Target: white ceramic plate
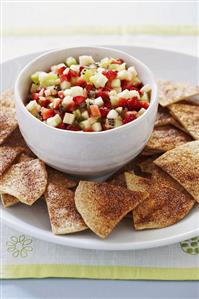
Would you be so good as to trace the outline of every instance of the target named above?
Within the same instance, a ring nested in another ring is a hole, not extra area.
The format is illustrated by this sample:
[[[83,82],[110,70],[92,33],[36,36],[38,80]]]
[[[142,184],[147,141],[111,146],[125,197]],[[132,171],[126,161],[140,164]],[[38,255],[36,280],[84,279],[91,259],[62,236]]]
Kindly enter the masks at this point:
[[[166,245],[190,238],[199,234],[199,205],[196,205],[188,216],[178,223],[167,228],[161,229],[141,231],[137,232],[133,230],[131,219],[124,219],[114,230],[106,240],[101,240],[91,232],[83,232],[70,235],[60,236],[56,236],[51,233],[50,223],[44,202],[41,200],[30,207],[20,204],[8,209],[4,209],[0,205],[0,214],[2,218],[9,225],[14,228],[29,234],[37,238],[63,245],[89,249],[108,250],[123,250],[148,248]],[[149,66],[158,79],[166,79],[189,82],[195,84],[197,83],[198,69],[198,58],[191,56],[174,52],[149,48],[145,48],[124,46],[114,46],[131,54],[141,60]],[[41,53],[36,53],[11,60],[6,62],[2,65],[3,75],[3,83],[1,87],[2,90],[14,85],[15,78],[22,67],[28,62]]]

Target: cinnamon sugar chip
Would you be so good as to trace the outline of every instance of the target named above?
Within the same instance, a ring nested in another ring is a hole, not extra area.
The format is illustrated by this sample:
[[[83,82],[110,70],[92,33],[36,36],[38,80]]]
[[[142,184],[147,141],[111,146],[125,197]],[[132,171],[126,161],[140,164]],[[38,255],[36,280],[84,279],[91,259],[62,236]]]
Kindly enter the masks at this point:
[[[0,96],[0,109],[2,106],[7,107],[14,108],[15,106],[14,91],[13,89],[8,89],[4,91],[3,91]]]
[[[28,205],[31,205],[38,199],[42,196],[46,188],[47,182],[47,175],[44,163],[38,159],[33,160],[16,164],[9,168],[9,170],[0,177],[0,193],[6,193],[11,195],[15,197],[20,201]]]
[[[165,153],[153,162],[161,168],[171,176],[183,186],[195,199],[195,200],[199,202],[199,141],[193,141],[180,146],[179,146],[172,150]]]
[[[185,217],[191,210],[195,203],[194,199],[188,194],[181,191],[182,190],[175,189],[173,185],[171,186],[169,182],[163,183],[163,181],[153,177],[150,183],[150,189],[148,183],[145,179],[141,177],[139,178],[129,173],[126,177],[127,181],[127,185],[130,190],[135,190],[136,187],[138,190],[149,191],[149,196],[133,210],[133,217],[135,229],[139,230],[155,228],[161,228],[169,226],[176,223]]]
[[[158,86],[159,102],[161,106],[165,107],[169,105],[180,101],[185,99],[199,94],[199,87],[197,86],[192,86],[191,84],[183,83],[179,83],[168,81],[159,81],[158,84]]]
[[[13,162],[16,158],[22,151],[22,148],[18,147],[1,146],[0,149],[0,177],[13,163]]]
[[[0,107],[0,144],[2,144],[10,134],[14,131],[17,126],[17,122],[15,118],[15,109],[6,107],[1,106],[3,107]]]
[[[84,181],[80,181],[75,193],[75,201],[76,207],[79,212],[90,229],[101,238],[106,238],[110,234],[113,229],[120,221],[123,218],[148,196],[147,192],[142,192],[130,191],[125,188],[106,183],[100,183]]]
[[[46,191],[44,195],[47,205],[49,215],[51,224],[52,230],[54,234],[65,234],[72,233],[80,231],[87,229],[87,227],[82,218],[75,207],[74,194],[75,193],[67,188],[74,186],[74,182],[69,180],[65,175],[60,172],[51,169],[48,173],[48,183]]]

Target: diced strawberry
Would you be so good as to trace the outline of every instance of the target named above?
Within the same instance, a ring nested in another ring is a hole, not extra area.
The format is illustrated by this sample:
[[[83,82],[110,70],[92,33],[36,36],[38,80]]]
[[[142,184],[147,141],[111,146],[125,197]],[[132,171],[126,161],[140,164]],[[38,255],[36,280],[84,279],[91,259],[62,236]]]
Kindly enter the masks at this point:
[[[70,69],[68,74],[71,80],[71,78],[74,78],[79,77],[79,74],[76,72]]]
[[[75,131],[79,131],[81,130],[77,127],[73,125],[69,125],[65,128],[68,130]]]
[[[101,117],[101,114],[98,106],[96,105],[91,105],[90,107],[91,115],[94,117]]]
[[[49,107],[48,106],[51,102],[49,99],[45,98],[45,99],[41,101],[41,106],[47,108],[45,107]]]
[[[89,83],[86,85],[86,89],[89,93],[89,91],[93,90],[93,85]]]
[[[140,107],[146,109],[149,107],[149,103],[145,101],[139,101]]]
[[[32,93],[31,97],[33,101],[34,100],[37,101],[39,100],[39,95],[40,97],[39,93]]]
[[[135,118],[136,120],[136,116],[133,114],[127,114],[123,120],[122,123],[125,124],[130,122],[134,120]]]
[[[136,88],[139,89],[140,89],[144,86],[142,82],[140,82],[136,84]]]
[[[118,103],[118,107],[126,107],[127,105],[127,99],[123,98],[120,98]]]
[[[110,110],[110,109],[106,107],[102,107],[99,109],[102,117],[106,117]]]
[[[104,105],[106,108],[111,108],[111,104],[110,100],[105,100]]]
[[[142,93],[137,87],[136,87],[132,85],[132,86],[129,87],[129,90],[136,90],[140,95],[141,97]]]
[[[83,103],[84,101],[85,103],[86,97],[82,96],[75,96],[74,98],[73,96],[73,100],[77,106],[78,105],[79,105]]]
[[[81,73],[84,68],[84,66],[80,66],[79,70],[80,72]]]
[[[103,100],[109,100],[109,96],[108,91],[104,91],[101,89],[99,89],[96,93],[96,97],[102,97]]]
[[[56,72],[58,75],[62,75],[64,71],[66,68],[66,66],[64,66],[60,67],[59,70],[58,68]]]
[[[63,122],[57,126],[57,128],[64,129],[66,129],[66,126]]]
[[[66,81],[70,81],[70,79],[68,75],[69,74],[62,74],[60,77],[61,82]]]
[[[76,106],[74,101],[72,102],[68,105],[66,109],[68,113],[69,112],[73,112],[75,110],[75,106]]]
[[[76,83],[76,85],[84,88],[87,86],[87,82],[82,78],[79,78]]]
[[[129,110],[133,111],[133,110],[137,111],[141,108],[140,103],[140,102],[137,97],[134,97],[130,98],[127,102],[127,106]]]
[[[42,106],[41,113],[43,120],[47,120],[49,118],[54,116],[55,114],[54,110],[52,109],[47,109],[43,107]]]
[[[61,100],[62,99],[65,97],[64,92],[60,90],[59,92],[58,90],[58,96]]]
[[[107,77],[107,79],[111,81],[117,77],[117,71],[109,70],[107,71],[103,71],[102,74]]]

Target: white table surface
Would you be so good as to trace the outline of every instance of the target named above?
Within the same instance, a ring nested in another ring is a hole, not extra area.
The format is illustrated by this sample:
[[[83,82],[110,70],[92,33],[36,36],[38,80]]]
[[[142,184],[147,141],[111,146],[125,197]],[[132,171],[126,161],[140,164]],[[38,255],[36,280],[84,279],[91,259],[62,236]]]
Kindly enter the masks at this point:
[[[198,282],[182,282],[152,281],[122,281],[100,280],[72,279],[36,279],[32,280],[28,279],[21,280],[11,280],[1,281],[0,290],[0,299],[65,299],[81,298],[92,299],[98,298],[123,299],[127,298],[138,299],[149,299],[153,298],[166,299],[170,298],[175,299],[199,299],[199,286]],[[3,61],[22,55],[42,50],[53,48],[85,44],[113,44],[118,44],[118,40],[121,45],[132,45],[154,47],[177,51],[193,55],[197,54],[197,36],[171,36],[137,35],[135,36],[125,35],[123,36],[66,36],[54,37],[50,36],[41,38],[37,37],[8,37],[3,39]]]

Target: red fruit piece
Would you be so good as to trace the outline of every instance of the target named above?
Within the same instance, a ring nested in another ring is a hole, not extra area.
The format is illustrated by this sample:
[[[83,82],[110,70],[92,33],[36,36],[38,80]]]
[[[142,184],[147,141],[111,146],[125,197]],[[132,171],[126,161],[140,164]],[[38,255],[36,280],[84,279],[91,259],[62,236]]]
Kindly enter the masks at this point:
[[[76,72],[70,69],[68,74],[71,80],[71,78],[74,78],[79,77],[79,74]]]
[[[67,112],[73,112],[75,109],[75,105],[76,107],[75,102],[71,102],[66,108]]]
[[[57,128],[64,129],[66,129],[66,126],[63,122],[57,126]]]
[[[63,99],[65,96],[63,91],[58,91],[58,97],[61,99]]]
[[[118,104],[119,107],[126,107],[127,105],[127,99],[123,98],[120,98]]]
[[[140,107],[146,109],[149,107],[149,103],[145,101],[139,101]]]
[[[64,71],[66,68],[66,66],[64,66],[60,67],[59,70],[58,68],[56,72],[58,75],[62,75]]]
[[[48,120],[47,119],[54,116],[55,114],[54,110],[52,109],[47,109],[43,107],[41,110],[42,119],[44,120]]]
[[[86,89],[89,93],[89,91],[93,90],[93,85],[89,83],[86,85]]]
[[[115,60],[114,60],[110,63],[115,64],[122,64],[124,61],[121,59],[117,59]]]
[[[83,103],[84,101],[85,103],[86,98],[83,96],[75,96],[74,98],[73,96],[73,100],[77,106],[78,105],[79,105]]]
[[[85,129],[82,131],[87,132],[93,132],[93,130],[91,129]]]
[[[33,101],[34,100],[37,101],[39,100],[39,95],[40,97],[39,93],[32,93],[31,97]]]
[[[98,90],[96,93],[96,97],[102,97],[103,100],[109,100],[109,96],[108,91]]]
[[[110,109],[106,107],[102,107],[99,109],[102,117],[106,117],[110,110]]]
[[[65,128],[68,130],[75,131],[79,131],[81,130],[77,127],[73,125],[69,125]]]
[[[122,123],[125,124],[130,122],[134,120],[135,118],[136,120],[136,116],[133,114],[127,114],[125,118],[123,119]]]
[[[107,71],[103,71],[102,74],[107,77],[107,79],[111,81],[117,77],[117,71],[109,70]]]
[[[68,74],[66,75],[67,74],[62,74],[60,77],[61,82],[66,81],[70,81],[69,75]]]
[[[79,78],[76,83],[76,85],[84,88],[87,86],[87,83],[84,79],[80,78]]]
[[[127,102],[127,108],[132,111],[134,110],[137,111],[141,108],[140,103],[140,102],[137,97],[134,97],[130,98]]]

